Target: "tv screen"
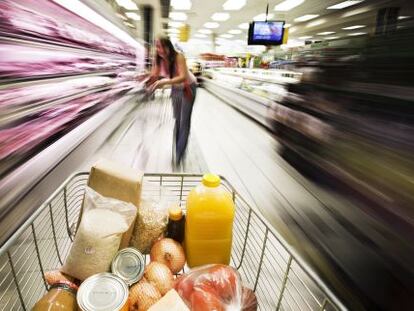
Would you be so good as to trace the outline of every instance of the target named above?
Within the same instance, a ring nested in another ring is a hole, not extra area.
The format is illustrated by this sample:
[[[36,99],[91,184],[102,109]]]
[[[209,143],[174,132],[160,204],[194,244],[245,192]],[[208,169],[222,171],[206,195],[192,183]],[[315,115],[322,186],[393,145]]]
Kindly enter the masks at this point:
[[[248,45],[281,45],[283,41],[284,30],[284,26],[285,22],[283,21],[261,21],[259,22],[254,22],[250,23],[248,41]]]

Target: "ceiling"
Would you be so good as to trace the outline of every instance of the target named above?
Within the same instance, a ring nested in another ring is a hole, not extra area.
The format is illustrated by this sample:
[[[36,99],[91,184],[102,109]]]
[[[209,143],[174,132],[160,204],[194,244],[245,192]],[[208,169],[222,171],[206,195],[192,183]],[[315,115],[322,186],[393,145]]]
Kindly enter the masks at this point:
[[[205,28],[203,25],[207,22],[213,22],[211,16],[217,12],[226,12],[230,14],[230,19],[219,23],[219,27],[211,30],[218,36],[228,34],[228,30],[237,29],[239,24],[252,21],[253,17],[259,14],[265,13],[267,4],[269,4],[269,14],[275,14],[271,19],[276,20],[283,20],[292,25],[289,34],[290,39],[299,38],[305,36],[313,36],[313,39],[323,39],[324,35],[317,35],[318,33],[329,32],[335,32],[335,34],[325,35],[325,37],[334,36],[342,37],[357,32],[370,33],[374,31],[377,11],[380,7],[396,6],[401,7],[400,15],[413,15],[413,0],[365,0],[358,4],[344,9],[336,10],[328,10],[327,7],[343,2],[345,0],[306,0],[300,5],[287,12],[274,11],[274,6],[284,1],[280,0],[267,1],[265,0],[248,0],[245,6],[241,9],[237,11],[224,11],[222,5],[227,0],[191,0],[192,5],[190,10],[182,10],[177,12],[185,12],[189,18],[184,22],[191,26],[191,39],[201,29]],[[320,16],[306,22],[295,22],[294,19],[307,14],[316,14]],[[237,39],[245,40],[247,34],[247,30],[242,30],[242,34],[232,35],[231,40]],[[343,30],[342,28],[355,25],[363,25],[366,27],[356,30]],[[171,8],[171,11],[177,11]]]

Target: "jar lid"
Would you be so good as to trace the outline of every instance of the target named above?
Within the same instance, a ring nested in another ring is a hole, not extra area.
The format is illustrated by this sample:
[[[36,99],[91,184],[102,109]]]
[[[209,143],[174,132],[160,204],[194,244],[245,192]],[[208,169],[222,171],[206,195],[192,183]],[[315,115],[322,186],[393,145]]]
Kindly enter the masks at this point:
[[[172,220],[177,221],[181,219],[183,214],[182,211],[181,207],[177,205],[178,206],[173,206],[169,208],[169,218]]]
[[[145,258],[143,254],[135,248],[129,247],[130,248],[125,248],[119,251],[112,261],[111,269],[113,273],[125,281],[129,286],[139,281],[142,277],[144,273],[145,267]]]
[[[54,283],[50,286],[51,290],[53,288],[59,288],[68,289],[76,293],[77,289],[78,291],[78,286],[72,282],[71,282],[67,280],[62,280]]]
[[[216,174],[208,173],[209,174],[204,174],[202,180],[203,185],[204,185],[207,187],[216,187],[220,185],[221,181],[220,177],[217,175]]]
[[[81,310],[86,311],[119,311],[123,309],[128,300],[129,290],[127,284],[119,277],[111,273],[105,273],[107,272],[94,275],[88,278],[80,285],[77,297],[78,304]]]

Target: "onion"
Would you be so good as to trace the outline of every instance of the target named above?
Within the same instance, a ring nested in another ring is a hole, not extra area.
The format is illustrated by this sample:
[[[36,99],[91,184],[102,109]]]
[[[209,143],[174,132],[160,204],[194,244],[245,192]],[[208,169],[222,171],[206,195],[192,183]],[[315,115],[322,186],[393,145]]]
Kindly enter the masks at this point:
[[[129,291],[130,308],[128,309],[131,311],[146,311],[159,300],[162,298],[161,294],[155,286],[148,282],[140,280],[141,281],[132,286]]]
[[[243,287],[242,290],[242,311],[256,311],[258,307],[258,302],[255,293],[250,289],[246,287]]]
[[[72,277],[65,274],[64,274],[58,270],[54,270],[52,271],[47,271],[44,273],[44,277],[47,283],[47,284],[51,285],[64,281],[68,282],[75,283],[75,278]]]
[[[174,279],[171,270],[164,264],[157,262],[151,262],[145,269],[144,277],[151,283],[160,291],[161,295],[165,295],[173,286]]]
[[[154,261],[162,263],[169,267],[171,271],[175,274],[182,270],[185,264],[185,255],[183,247],[176,241],[167,237],[156,242],[153,246],[151,250],[150,255],[151,261]]]

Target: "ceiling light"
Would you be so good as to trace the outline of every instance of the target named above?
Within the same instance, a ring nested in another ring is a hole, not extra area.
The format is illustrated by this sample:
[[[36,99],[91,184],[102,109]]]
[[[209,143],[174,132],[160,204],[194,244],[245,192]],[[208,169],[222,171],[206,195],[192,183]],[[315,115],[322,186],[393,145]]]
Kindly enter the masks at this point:
[[[327,32],[322,32],[318,33],[318,35],[322,35],[322,36],[326,35],[330,35],[336,33],[332,31],[325,31]]]
[[[126,13],[125,13],[127,17],[134,20],[139,21],[141,20],[141,17],[137,14],[132,12],[128,12]]]
[[[184,23],[182,22],[178,22],[170,21],[169,23],[168,21],[168,26],[171,27],[179,28],[180,27],[184,26]]]
[[[340,38],[339,36],[330,36],[332,37],[327,37],[324,39],[329,40],[334,40]]]
[[[358,29],[366,27],[365,25],[353,25],[355,26],[351,26],[343,28],[341,29],[345,30],[351,30]]]
[[[308,14],[304,15],[294,19],[295,22],[304,22],[315,18],[319,16],[318,14]]]
[[[201,29],[197,32],[204,34],[212,34],[212,30],[208,29]]]
[[[223,34],[221,35],[220,36],[220,37],[225,38],[231,38],[234,36],[230,34]]]
[[[187,15],[185,13],[181,12],[170,12],[169,14],[169,18],[173,19],[171,20],[179,21],[183,21],[187,20]]]
[[[358,36],[368,34],[365,32],[358,32],[356,33],[351,33],[347,35],[349,36]]]
[[[204,27],[207,28],[213,28],[211,29],[215,28],[218,28],[220,26],[219,23],[213,22],[208,22],[204,24]]]
[[[264,13],[262,14],[260,14],[254,17],[253,18],[254,21],[265,21],[266,19],[266,14]],[[267,17],[267,19],[272,19],[274,15],[275,14],[268,14]]]
[[[231,29],[233,30],[229,30],[228,33],[233,34],[240,34],[243,32],[241,30],[237,29]]]
[[[364,1],[362,0],[347,0],[349,1],[345,1],[332,6],[327,7],[327,9],[341,9],[349,7],[360,3]]]
[[[223,5],[223,9],[226,10],[239,10],[246,5],[246,0],[227,0]]]
[[[116,0],[116,1],[120,7],[121,6],[128,10],[139,10],[136,4],[131,0]]]
[[[176,33],[177,34],[181,32],[177,29],[175,28],[174,28],[170,28],[166,31],[169,33]]]
[[[297,27],[294,26],[294,27],[289,28],[289,33],[292,34],[297,31]]]
[[[171,6],[176,10],[190,10],[192,5],[191,1],[189,0],[171,0]]]
[[[83,3],[78,0],[53,0],[57,3],[66,9],[70,11],[100,28],[106,31],[115,37],[121,40],[127,44],[136,48],[141,49],[143,48],[141,44],[131,37],[128,33],[116,26],[112,23]]]
[[[327,21],[324,19],[319,19],[314,21],[313,21],[307,24],[306,27],[308,28],[318,26],[325,23]]]
[[[211,17],[212,20],[217,21],[225,21],[229,19],[230,17],[229,13],[214,13]]]
[[[134,28],[136,27],[132,24],[127,22],[124,24],[132,28]]]
[[[242,29],[249,29],[249,23],[243,23],[238,26],[238,27]]]
[[[293,25],[288,23],[284,25],[284,28],[288,28],[292,26]]]
[[[304,40],[310,39],[314,37],[312,36],[302,36],[300,37],[299,38],[299,39]]]
[[[400,16],[399,15],[398,20],[402,20],[410,18],[410,16]]]
[[[345,11],[345,12],[342,16],[342,18],[353,17],[351,16],[359,15],[373,10],[375,9],[371,6],[364,6],[356,9]]]
[[[117,13],[117,16],[124,20],[128,20],[127,19],[123,14]]]
[[[198,34],[193,35],[198,38],[207,38],[208,36],[207,35],[198,33]]]
[[[304,2],[306,0],[286,0],[276,5],[274,8],[275,11],[288,11],[298,6]]]

